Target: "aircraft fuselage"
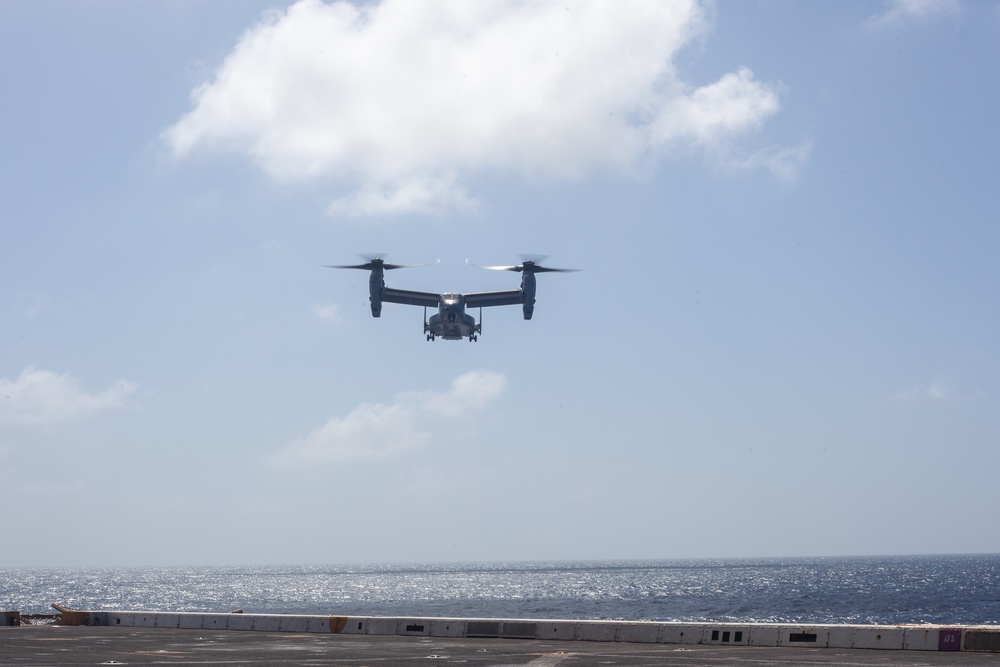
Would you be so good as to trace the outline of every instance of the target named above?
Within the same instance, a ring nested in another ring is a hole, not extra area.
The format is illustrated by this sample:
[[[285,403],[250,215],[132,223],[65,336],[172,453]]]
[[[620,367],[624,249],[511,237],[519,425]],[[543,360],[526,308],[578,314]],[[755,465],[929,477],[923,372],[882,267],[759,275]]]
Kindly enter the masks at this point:
[[[474,341],[481,330],[481,324],[477,324],[475,318],[465,313],[465,299],[463,295],[458,293],[446,293],[440,295],[437,314],[431,316],[424,324],[424,331],[429,341],[438,336],[446,340],[456,340],[467,338]]]

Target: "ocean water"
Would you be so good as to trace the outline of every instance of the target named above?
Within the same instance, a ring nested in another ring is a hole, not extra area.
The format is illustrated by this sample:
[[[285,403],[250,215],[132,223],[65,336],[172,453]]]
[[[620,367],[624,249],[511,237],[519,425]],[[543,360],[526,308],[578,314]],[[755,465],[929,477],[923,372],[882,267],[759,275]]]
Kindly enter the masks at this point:
[[[47,614],[53,601],[78,609],[225,612],[241,609],[248,613],[567,619],[594,619],[828,623],[883,623],[1000,624],[1000,555],[962,555],[954,556],[491,563],[245,567],[0,569],[0,609]]]

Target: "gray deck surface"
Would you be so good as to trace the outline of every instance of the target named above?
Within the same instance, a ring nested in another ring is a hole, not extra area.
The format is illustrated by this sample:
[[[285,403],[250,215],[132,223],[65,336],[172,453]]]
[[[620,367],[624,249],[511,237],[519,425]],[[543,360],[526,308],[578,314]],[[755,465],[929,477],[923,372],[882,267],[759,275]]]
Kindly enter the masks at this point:
[[[526,666],[539,667],[693,665],[759,666],[768,665],[844,665],[859,666],[916,665],[1000,665],[1000,654],[810,648],[720,646],[497,639],[464,639],[388,636],[305,634],[100,627],[25,626],[0,628],[0,666],[27,665],[38,667],[61,665],[331,665],[339,666],[466,665],[473,667]]]

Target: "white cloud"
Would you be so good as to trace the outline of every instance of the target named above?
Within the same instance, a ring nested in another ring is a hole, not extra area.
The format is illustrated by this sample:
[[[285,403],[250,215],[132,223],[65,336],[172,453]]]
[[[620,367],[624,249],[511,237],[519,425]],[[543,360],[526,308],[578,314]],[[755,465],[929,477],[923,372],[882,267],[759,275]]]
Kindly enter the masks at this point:
[[[48,294],[36,292],[18,292],[15,296],[15,301],[16,307],[20,314],[27,319],[33,319],[65,308],[65,304],[54,303]]]
[[[272,12],[244,35],[210,80],[193,92],[193,109],[164,132],[164,138],[178,157],[202,147],[246,153],[276,180],[336,179],[350,183],[356,192],[332,203],[335,214],[383,215],[409,211],[429,213],[475,206],[460,177],[474,170],[496,169],[549,178],[576,178],[599,168],[631,169],[646,159],[665,156],[676,144],[715,145],[757,128],[779,108],[777,91],[742,67],[701,88],[681,80],[672,63],[678,52],[708,29],[707,11],[698,0],[633,0],[625,5],[607,0],[577,0],[573,2],[498,0],[391,0],[361,5],[303,0],[282,12]]]
[[[957,18],[961,12],[961,7],[958,0],[885,0],[886,7],[885,11],[872,16],[866,21],[866,25],[873,28],[894,27],[913,21],[920,21]]]
[[[129,398],[138,387],[135,383],[125,380],[119,380],[107,389],[93,393],[82,388],[77,380],[69,375],[62,375],[28,367],[15,379],[0,378],[0,423],[29,425],[54,423],[89,416],[102,410],[125,407]]]
[[[501,395],[506,387],[506,377],[500,374],[481,371],[470,371],[456,378],[447,392],[429,392],[418,394],[408,394],[404,396],[418,400],[422,410],[447,417],[455,417],[472,410],[480,409]]]
[[[425,214],[438,214],[449,210],[458,211],[471,211],[477,207],[476,201],[457,183],[454,173],[438,177],[422,177],[417,174],[394,183],[370,183],[365,185],[356,193],[334,200],[327,210],[334,215],[344,215],[352,217],[393,215],[406,212],[413,212]]]
[[[315,304],[312,309],[312,314],[319,319],[334,322],[338,321],[339,316],[338,307],[334,304]]]
[[[949,399],[953,394],[944,384],[937,382],[933,382],[926,384],[919,384],[896,393],[892,397],[894,400],[907,402],[912,401],[925,400],[940,401]]]
[[[384,458],[419,447],[426,442],[430,434],[417,428],[415,421],[415,408],[409,405],[362,404],[342,418],[332,418],[323,426],[304,437],[286,444],[273,458],[274,463],[287,464],[294,463],[317,464],[356,459]]]
[[[679,96],[662,109],[653,123],[654,138],[663,143],[678,139],[692,138],[702,143],[711,144],[722,138],[759,127],[763,120],[778,110],[777,94],[770,88],[756,81],[751,70],[741,67],[736,73],[725,74],[718,82],[696,89],[688,95]]]
[[[743,159],[731,160],[731,165],[740,170],[752,170],[765,169],[780,181],[791,184],[797,180],[808,159],[812,149],[812,144],[809,140],[796,146],[790,147],[772,146],[758,151]]]
[[[447,392],[410,392],[399,395],[391,404],[362,404],[343,417],[334,417],[321,427],[303,437],[287,443],[270,458],[270,463],[283,466],[323,464],[353,460],[390,458],[424,446],[433,435],[420,425],[421,418],[427,416],[457,418],[468,412],[483,408],[503,392],[507,381],[502,375],[479,371],[471,371],[456,378]]]

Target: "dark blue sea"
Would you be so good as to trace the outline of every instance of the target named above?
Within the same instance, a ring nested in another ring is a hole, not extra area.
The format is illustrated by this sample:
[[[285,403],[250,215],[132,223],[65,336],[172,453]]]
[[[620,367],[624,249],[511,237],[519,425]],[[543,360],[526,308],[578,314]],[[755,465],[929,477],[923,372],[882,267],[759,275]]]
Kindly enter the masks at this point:
[[[832,623],[881,623],[1000,624],[1000,555],[963,555],[953,556],[553,562],[241,567],[0,569],[0,608],[45,614],[53,601],[77,609],[228,612],[342,615],[489,617],[505,618]]]

